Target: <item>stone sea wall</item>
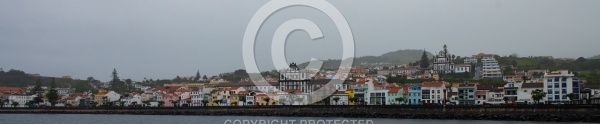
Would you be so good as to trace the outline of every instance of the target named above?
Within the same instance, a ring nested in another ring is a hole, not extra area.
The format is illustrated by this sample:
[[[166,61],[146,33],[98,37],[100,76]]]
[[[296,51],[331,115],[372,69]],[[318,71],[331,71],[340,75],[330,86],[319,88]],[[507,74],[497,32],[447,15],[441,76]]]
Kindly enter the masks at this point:
[[[512,121],[535,121],[558,122],[593,122],[600,123],[600,106],[588,106],[578,105],[568,106],[563,106],[451,106],[447,107],[435,106],[272,106],[250,107],[196,107],[174,108],[0,108],[0,113],[4,114],[8,113],[57,114],[125,114],[148,115],[194,115],[217,116],[271,116],[294,117],[336,117],[359,118],[379,118],[402,119],[439,119],[462,120],[489,120]]]

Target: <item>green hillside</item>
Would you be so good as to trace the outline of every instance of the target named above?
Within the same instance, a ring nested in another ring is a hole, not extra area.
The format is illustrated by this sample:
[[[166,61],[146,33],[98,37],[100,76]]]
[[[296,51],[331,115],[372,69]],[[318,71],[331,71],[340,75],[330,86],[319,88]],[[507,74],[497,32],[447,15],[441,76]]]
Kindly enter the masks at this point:
[[[600,59],[600,55],[595,55],[597,56],[590,57],[589,59]]]
[[[359,57],[354,59],[353,66],[360,65],[370,65],[374,64],[391,65],[406,64],[420,60],[422,53],[423,55],[423,50],[397,50],[399,51],[390,52],[383,54],[379,56],[367,56]],[[338,68],[341,61],[341,60],[337,59],[333,59],[335,60],[324,60],[323,69],[334,69]],[[299,65],[301,67],[305,67],[308,65],[308,61]],[[432,54],[428,52],[427,51],[428,57],[432,58],[433,54]]]

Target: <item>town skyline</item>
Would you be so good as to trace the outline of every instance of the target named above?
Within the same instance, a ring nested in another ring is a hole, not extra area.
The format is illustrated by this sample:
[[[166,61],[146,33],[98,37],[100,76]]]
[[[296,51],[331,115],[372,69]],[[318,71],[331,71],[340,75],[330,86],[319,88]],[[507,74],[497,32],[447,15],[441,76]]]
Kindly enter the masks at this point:
[[[211,75],[243,68],[242,37],[250,19],[266,1],[183,1],[179,2],[147,1],[137,3],[121,1],[108,3],[104,2],[78,1],[67,4],[45,1],[32,2],[22,1],[2,1],[0,5],[0,47],[4,52],[0,53],[2,68],[8,69],[12,68],[56,77],[66,75],[78,78],[93,76],[104,81],[109,79],[109,72],[116,67],[124,76],[139,80],[145,77],[168,78],[175,75],[186,75],[193,74],[200,68],[202,74]],[[526,1],[445,1],[438,2],[426,1],[386,1],[330,0],[329,2],[343,14],[350,26],[355,39],[355,56],[379,55],[391,51],[406,49],[424,49],[433,53],[440,51],[443,44],[447,44],[451,53],[462,56],[480,53],[494,53],[500,55],[518,54],[522,56],[546,56],[550,55],[560,58],[590,57],[600,54],[599,46],[600,18],[600,8],[596,7],[600,1],[544,1],[540,0]],[[273,68],[269,50],[272,34],[279,24],[288,19],[302,17],[315,22],[323,30],[324,38],[311,42],[305,32],[299,31],[291,34],[286,45],[287,62],[304,62],[314,58],[325,60],[330,59],[340,59],[341,49],[335,46],[341,44],[339,36],[329,18],[320,12],[306,7],[290,7],[272,16],[265,24],[257,40],[256,54],[260,69],[265,71]]]

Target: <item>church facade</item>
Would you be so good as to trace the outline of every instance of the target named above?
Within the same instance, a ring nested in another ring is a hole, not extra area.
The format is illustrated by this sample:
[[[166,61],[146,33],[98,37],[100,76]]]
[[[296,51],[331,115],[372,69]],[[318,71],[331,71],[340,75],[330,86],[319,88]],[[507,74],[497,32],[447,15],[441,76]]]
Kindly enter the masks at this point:
[[[451,73],[453,72],[455,67],[454,62],[453,64],[454,59],[450,53],[448,52],[447,47],[448,46],[444,45],[444,49],[439,52],[438,53],[438,54],[433,57],[433,67],[432,69],[434,73],[441,74],[446,74]]]

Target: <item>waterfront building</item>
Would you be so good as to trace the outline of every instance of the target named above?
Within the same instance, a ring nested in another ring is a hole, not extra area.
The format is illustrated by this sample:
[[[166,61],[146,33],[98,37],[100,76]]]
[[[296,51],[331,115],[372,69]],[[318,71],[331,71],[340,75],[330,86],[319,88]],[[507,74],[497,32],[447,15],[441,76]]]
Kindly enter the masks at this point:
[[[424,82],[421,87],[421,100],[423,104],[442,104],[446,94],[445,92],[446,90],[446,83],[442,82]]]
[[[534,99],[533,101],[531,93],[536,90],[542,90],[544,86],[544,84],[542,83],[522,83],[517,93],[517,99],[516,104],[534,104]],[[543,99],[539,101],[541,102],[539,103],[543,103],[546,101]]]
[[[15,103],[17,103],[17,106],[15,107],[26,107],[26,103],[33,100],[33,99],[38,96],[35,95],[12,95],[8,96],[8,101],[9,101],[8,105],[11,106]]]
[[[504,99],[504,91],[503,87],[492,87],[492,88],[489,92],[488,98],[487,101],[488,104],[498,105],[499,104],[503,104],[506,102],[502,99]]]
[[[475,96],[475,92],[477,89],[476,85],[474,84],[470,84],[466,82],[467,83],[461,84],[459,85],[458,90],[458,100],[460,105],[471,105],[475,104],[475,100],[476,100]]]
[[[420,105],[421,101],[421,90],[420,86],[413,84],[411,85],[410,86],[408,92],[409,93],[408,98],[408,104],[411,105]]]
[[[516,102],[518,98],[518,94],[519,86],[520,88],[523,83],[520,83],[508,82],[504,87],[504,96],[503,100],[505,100],[505,103],[508,104],[516,104]]]
[[[575,97],[574,98],[573,100],[580,100],[580,89],[581,83],[579,79],[571,72],[567,70],[560,70],[558,71],[546,72],[544,75],[544,82],[543,91],[547,93],[547,96],[543,99],[546,100],[548,104],[549,103],[567,103],[570,101],[568,97],[567,98],[567,94],[573,93]]]
[[[280,71],[279,74],[279,91],[292,90],[300,90],[305,93],[309,93],[312,91],[310,90],[308,84],[311,78],[310,77],[307,71],[299,68],[296,64],[297,63],[291,63],[288,68]]]
[[[389,104],[387,105],[401,105],[406,103],[403,101],[408,101],[406,97],[404,97],[404,91],[402,87],[393,87],[388,90],[388,91],[386,99]],[[403,98],[406,100],[402,101],[397,101],[396,98]]]
[[[333,93],[335,94],[332,94],[329,101],[331,102],[330,105],[348,105],[349,101],[348,100],[349,96],[348,95],[345,91],[337,91],[335,92]],[[336,97],[339,100],[335,101]]]

